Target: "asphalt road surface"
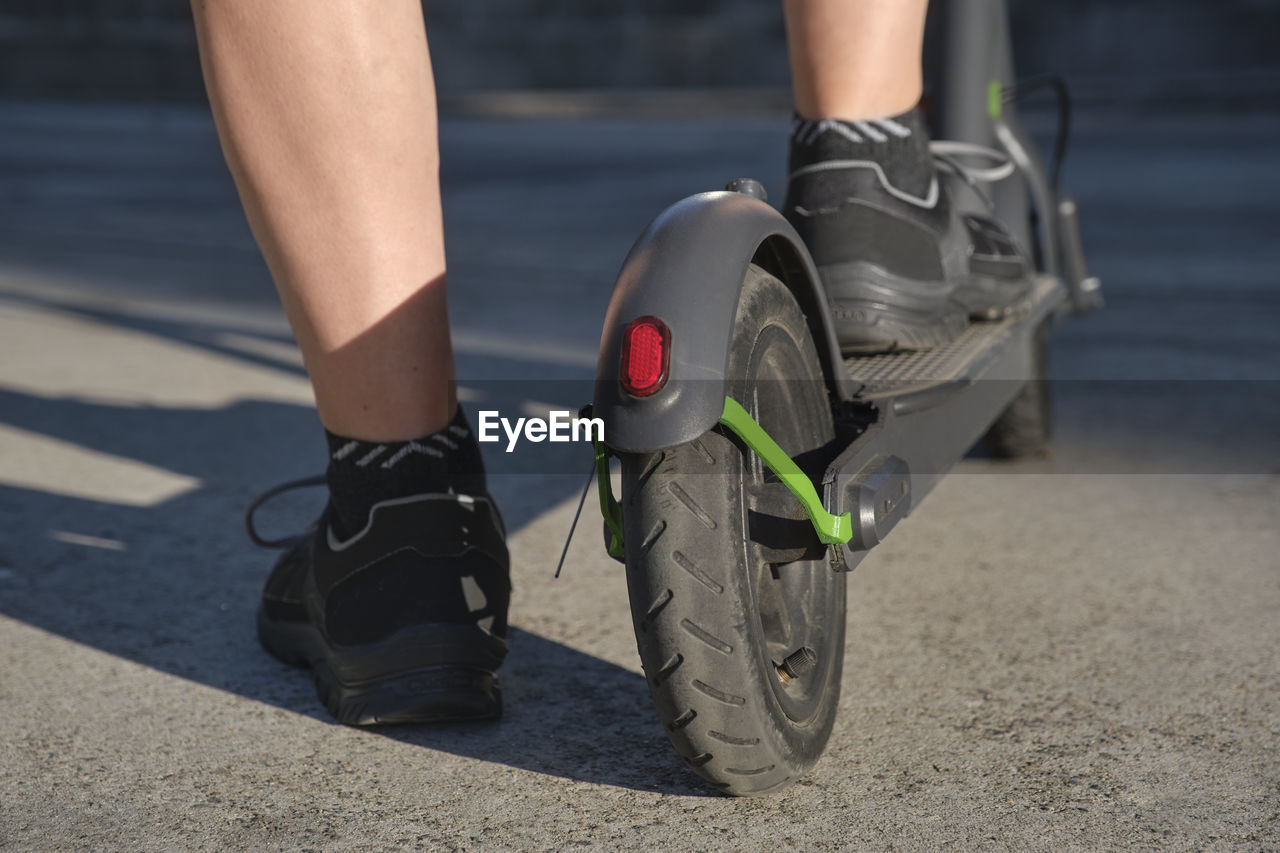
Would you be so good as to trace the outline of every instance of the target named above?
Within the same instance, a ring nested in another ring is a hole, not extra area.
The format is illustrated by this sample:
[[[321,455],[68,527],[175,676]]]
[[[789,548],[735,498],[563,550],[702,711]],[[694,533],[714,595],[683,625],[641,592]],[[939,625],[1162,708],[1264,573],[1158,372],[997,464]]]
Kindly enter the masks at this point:
[[[272,554],[253,549],[241,531],[241,511],[258,490],[320,468],[323,444],[300,363],[225,173],[208,118],[198,110],[2,106],[0,117],[0,849],[560,849],[1165,848],[1275,849],[1280,843],[1280,217],[1280,117],[1082,113],[1066,177],[1079,197],[1090,261],[1106,286],[1107,310],[1062,325],[1054,342],[1059,431],[1051,458],[1011,465],[971,455],[853,575],[841,715],[825,757],[808,777],[774,798],[734,801],[711,792],[677,762],[650,707],[629,624],[624,577],[588,521],[558,582],[551,577],[590,458],[580,446],[489,453],[495,490],[513,531],[514,639],[504,678],[509,712],[500,724],[363,729],[336,726],[317,704],[308,677],[261,652],[253,635],[253,609]],[[753,174],[780,197],[786,118],[696,120],[450,120],[442,127],[452,291],[464,401],[532,412],[587,402],[601,320],[620,259],[649,218],[674,199]],[[320,497],[287,500],[264,521],[279,532],[306,521]]]

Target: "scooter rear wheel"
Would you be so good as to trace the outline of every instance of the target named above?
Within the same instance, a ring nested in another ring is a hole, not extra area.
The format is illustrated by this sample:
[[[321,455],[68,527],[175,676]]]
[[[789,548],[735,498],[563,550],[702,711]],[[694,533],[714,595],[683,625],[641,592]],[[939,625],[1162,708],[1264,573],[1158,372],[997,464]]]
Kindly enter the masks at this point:
[[[637,644],[655,706],[677,753],[689,767],[717,788],[734,795],[762,794],[783,788],[811,768],[820,757],[833,727],[840,687],[845,629],[845,575],[832,571],[799,503],[733,434],[718,426],[692,442],[655,453],[624,455],[622,463],[627,579]],[[743,285],[729,360],[729,392],[811,476],[834,437],[831,410],[815,348],[795,299],[779,281],[753,265]]]

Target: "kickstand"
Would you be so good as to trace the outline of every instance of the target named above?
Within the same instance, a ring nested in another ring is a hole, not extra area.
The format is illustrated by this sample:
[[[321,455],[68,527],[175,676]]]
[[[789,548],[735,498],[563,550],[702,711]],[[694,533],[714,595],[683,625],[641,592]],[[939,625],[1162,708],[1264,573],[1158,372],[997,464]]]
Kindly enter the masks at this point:
[[[594,459],[581,495],[579,502],[554,575],[557,580],[560,576],[561,571],[583,507],[592,482],[596,475],[596,464]]]

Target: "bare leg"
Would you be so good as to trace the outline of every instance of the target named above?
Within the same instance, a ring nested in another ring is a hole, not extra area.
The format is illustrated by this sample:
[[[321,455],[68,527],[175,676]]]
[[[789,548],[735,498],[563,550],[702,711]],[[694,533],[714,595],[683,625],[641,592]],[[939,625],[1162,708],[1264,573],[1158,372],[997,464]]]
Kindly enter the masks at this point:
[[[1024,261],[1017,251],[989,250],[1012,242],[995,223],[962,217],[957,206],[939,203],[950,195],[949,183],[938,179],[923,118],[916,108],[922,89],[921,57],[927,0],[784,0],[796,111],[801,119],[793,123],[788,162],[790,174],[784,212],[812,254],[829,301],[838,340],[845,353],[871,353],[926,349],[947,344],[964,333],[971,319],[991,319],[1015,310],[1030,288]],[[969,264],[981,245],[981,264]]]
[[[479,446],[454,415],[453,368],[446,302],[435,100],[420,0],[192,0],[206,81],[227,160],[306,361],[329,444],[329,502],[314,528],[279,558],[264,587],[257,631],[264,648],[287,663],[307,662],[327,709],[342,723],[360,724],[495,718],[503,707],[494,671],[504,658],[510,563],[501,522],[485,489]],[[486,603],[474,610],[466,577]]]
[[[796,111],[804,118],[870,119],[897,115],[916,105],[922,93],[921,50],[927,0],[783,0]]]
[[[419,0],[192,0],[205,76],[222,143],[250,223],[272,273],[310,374],[321,420],[331,432],[372,441],[408,440],[443,428],[456,408],[451,385],[454,372],[447,314],[434,86]]]

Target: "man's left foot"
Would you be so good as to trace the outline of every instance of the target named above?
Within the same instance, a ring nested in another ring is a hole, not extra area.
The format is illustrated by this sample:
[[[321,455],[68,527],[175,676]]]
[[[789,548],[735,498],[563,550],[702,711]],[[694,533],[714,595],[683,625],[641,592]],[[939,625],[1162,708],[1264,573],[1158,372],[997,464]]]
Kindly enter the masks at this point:
[[[408,442],[367,442],[329,434],[330,462],[326,477],[331,499],[315,528],[294,542],[276,563],[265,585],[258,614],[258,636],[265,649],[283,662],[310,668],[320,699],[335,718],[347,724],[411,723],[498,718],[503,710],[497,671],[507,652],[506,631],[510,592],[509,557],[502,518],[487,491],[480,448],[461,410],[443,431]]]
[[[356,725],[494,719],[502,714],[502,699],[496,672],[507,652],[506,627],[510,587],[504,531],[497,511],[487,495],[427,494],[385,501],[372,508],[366,528],[340,541],[334,534],[332,504],[315,529],[281,556],[265,585],[257,618],[259,640],[265,649],[286,664],[309,667],[321,701],[339,722]]]

